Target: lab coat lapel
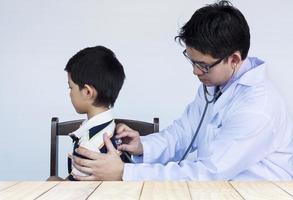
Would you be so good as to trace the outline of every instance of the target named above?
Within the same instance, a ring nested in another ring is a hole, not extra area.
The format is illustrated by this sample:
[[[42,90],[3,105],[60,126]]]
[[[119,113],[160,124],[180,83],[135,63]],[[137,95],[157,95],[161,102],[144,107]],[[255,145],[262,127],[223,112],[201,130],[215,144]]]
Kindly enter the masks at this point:
[[[214,103],[209,103],[206,114],[205,116],[201,127],[196,142],[198,147],[197,150],[197,155],[199,159],[203,159],[206,157],[208,157],[209,153],[208,149],[210,141],[209,127],[209,123],[211,119],[211,114],[213,110]],[[204,95],[203,88],[201,93],[202,97],[202,101],[201,105],[205,105],[206,103]],[[214,92],[214,87],[207,87],[209,94],[213,94]],[[211,98],[209,95],[208,99],[211,100]]]
[[[212,110],[210,119],[213,120],[213,119],[225,106],[226,108],[228,104],[233,101],[233,99],[236,87],[239,83],[241,85],[250,86],[255,85],[264,81],[266,76],[265,73],[265,66],[262,62],[261,65],[252,69],[244,74],[241,78],[237,80],[232,83],[222,94],[215,103]]]
[[[214,104],[213,109],[211,112],[210,119],[211,122],[221,110],[226,106],[227,106],[233,97],[234,92],[238,81],[235,81],[235,82],[231,84],[229,88],[224,92],[222,94]]]
[[[215,103],[210,103],[208,109],[206,117],[204,121],[197,141],[198,149],[197,156],[198,154],[198,159],[203,160],[209,157],[211,153],[209,149],[210,145],[210,142],[213,140],[214,136],[214,130],[221,124],[221,120],[222,116],[220,115],[218,116],[219,112],[228,104],[230,99],[233,94],[235,87],[236,84],[232,84],[218,99]]]

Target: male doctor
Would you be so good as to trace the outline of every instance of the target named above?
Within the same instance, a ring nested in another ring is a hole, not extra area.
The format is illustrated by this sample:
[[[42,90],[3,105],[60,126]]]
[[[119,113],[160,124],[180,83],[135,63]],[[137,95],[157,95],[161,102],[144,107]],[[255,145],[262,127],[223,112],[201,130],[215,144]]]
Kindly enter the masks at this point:
[[[74,176],[79,180],[293,180],[293,138],[292,121],[289,117],[282,99],[266,75],[265,62],[255,57],[247,57],[250,44],[250,36],[249,27],[241,12],[225,0],[214,4],[208,5],[197,10],[190,19],[181,29],[179,34],[176,38],[181,43],[185,44],[186,48],[183,54],[192,65],[194,74],[202,83],[198,90],[194,101],[189,104],[181,117],[170,126],[160,132],[148,136],[140,137],[138,132],[122,124],[117,125],[116,130],[123,143],[118,150],[130,152],[135,163],[123,163],[110,141],[105,134],[104,141],[108,150],[108,154],[100,154],[81,148],[77,149],[78,153],[90,159],[85,159],[74,157],[76,168],[90,175],[86,177]],[[189,152],[194,152],[196,158],[186,159]]]

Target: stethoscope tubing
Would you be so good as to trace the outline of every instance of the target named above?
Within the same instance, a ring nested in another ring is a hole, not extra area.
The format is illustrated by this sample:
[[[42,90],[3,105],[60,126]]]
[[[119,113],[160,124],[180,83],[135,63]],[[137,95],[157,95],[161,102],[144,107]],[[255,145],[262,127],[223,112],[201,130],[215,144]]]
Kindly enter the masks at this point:
[[[213,102],[218,98],[221,93],[221,90],[220,90],[215,94],[211,100],[209,100],[207,96],[208,92],[208,91],[205,85],[203,87],[205,100],[206,102],[203,113],[201,117],[200,121],[190,143],[187,149],[186,150],[178,163],[180,166],[181,161],[184,160],[189,153],[192,146],[195,140],[202,125],[203,120],[206,114],[207,109],[209,104]]]

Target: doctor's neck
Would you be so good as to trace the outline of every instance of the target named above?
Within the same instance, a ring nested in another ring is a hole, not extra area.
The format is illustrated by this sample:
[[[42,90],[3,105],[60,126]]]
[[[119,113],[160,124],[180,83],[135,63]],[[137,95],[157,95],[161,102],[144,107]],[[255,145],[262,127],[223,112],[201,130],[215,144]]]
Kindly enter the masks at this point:
[[[229,87],[230,84],[235,81],[236,75],[240,68],[241,68],[243,61],[239,61],[239,62],[234,64],[233,66],[232,64],[232,69],[230,77],[227,81],[220,85],[219,85],[221,89],[221,91],[223,91],[227,88],[225,87]]]

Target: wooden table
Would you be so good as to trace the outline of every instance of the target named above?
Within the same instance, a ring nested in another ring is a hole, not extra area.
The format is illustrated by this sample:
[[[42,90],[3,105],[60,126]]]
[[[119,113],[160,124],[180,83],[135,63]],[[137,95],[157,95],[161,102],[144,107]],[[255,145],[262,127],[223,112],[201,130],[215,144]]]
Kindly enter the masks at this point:
[[[65,200],[100,199],[104,200],[108,199],[131,200],[136,200],[140,199],[144,200],[159,199],[157,200],[172,199],[176,200],[187,199],[214,199],[218,200],[223,199],[269,199],[274,200],[293,199],[293,182],[210,182],[198,182],[194,181],[190,182],[181,181],[171,182],[154,182],[150,181],[140,182],[100,182],[98,181],[92,182],[33,182],[21,181],[23,182],[0,182],[0,200],[7,200],[14,199],[29,200],[36,199],[41,200],[48,199]]]

